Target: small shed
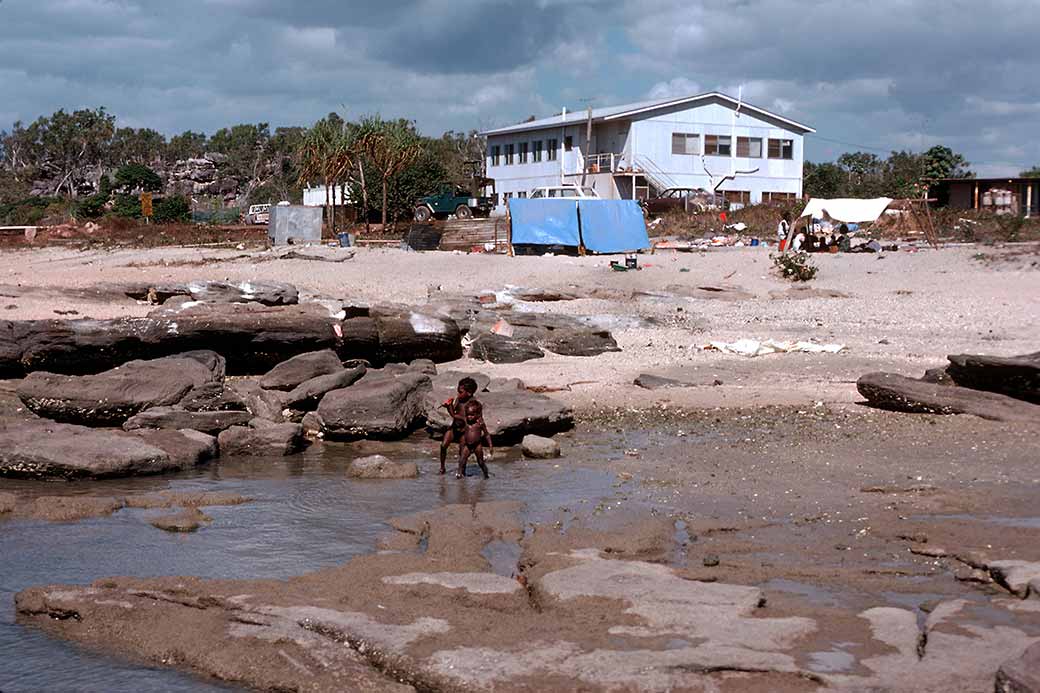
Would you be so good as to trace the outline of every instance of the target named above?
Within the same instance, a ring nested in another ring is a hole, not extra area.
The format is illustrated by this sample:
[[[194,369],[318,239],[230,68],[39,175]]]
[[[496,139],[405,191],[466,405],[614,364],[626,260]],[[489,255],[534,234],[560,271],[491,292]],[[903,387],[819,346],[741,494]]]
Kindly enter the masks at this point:
[[[270,219],[268,229],[269,241],[274,245],[314,243],[320,243],[322,235],[323,208],[319,207],[310,207],[299,205],[278,205],[270,207]]]

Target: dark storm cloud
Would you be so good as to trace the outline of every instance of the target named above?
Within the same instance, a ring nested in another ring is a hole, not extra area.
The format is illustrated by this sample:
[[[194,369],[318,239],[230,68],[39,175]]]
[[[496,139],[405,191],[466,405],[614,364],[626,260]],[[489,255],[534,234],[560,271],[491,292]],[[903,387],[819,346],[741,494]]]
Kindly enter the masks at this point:
[[[1040,148],[1031,131],[1040,111],[1039,57],[1033,46],[1040,26],[1032,0],[928,3],[909,0],[651,0],[637,4],[594,0],[385,0],[377,2],[250,0],[3,0],[0,4],[0,129],[60,108],[107,106],[125,124],[154,126],[170,133],[188,128],[211,130],[233,122],[309,123],[331,110],[415,118],[427,132],[511,123],[530,114],[544,115],[589,97],[601,105],[712,88],[743,92],[747,99],[813,125],[820,131],[807,150],[815,158],[827,158],[850,148],[831,139],[889,149],[947,143],[965,152],[981,172],[1006,171],[1040,162]]]

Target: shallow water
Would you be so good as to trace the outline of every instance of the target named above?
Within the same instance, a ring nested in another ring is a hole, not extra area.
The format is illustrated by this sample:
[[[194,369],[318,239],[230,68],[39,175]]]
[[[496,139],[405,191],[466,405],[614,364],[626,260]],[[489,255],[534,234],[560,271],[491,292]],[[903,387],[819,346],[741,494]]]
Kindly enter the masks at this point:
[[[111,495],[165,489],[177,491],[216,490],[239,493],[256,499],[244,505],[203,508],[214,521],[193,534],[170,534],[150,526],[146,519],[170,511],[125,509],[107,517],[67,523],[15,520],[0,522],[0,692],[133,691],[226,691],[230,688],[181,672],[130,663],[86,650],[15,623],[14,594],[25,587],[58,583],[84,584],[106,576],[196,575],[208,578],[284,578],[343,562],[374,549],[378,537],[388,531],[387,518],[457,503],[469,504],[502,500],[523,500],[532,520],[547,518],[584,503],[590,508],[619,494],[614,475],[594,468],[522,460],[509,451],[491,463],[492,478],[488,482],[473,476],[461,481],[436,474],[436,463],[429,458],[429,443],[405,444],[392,447],[365,445],[327,445],[290,458],[227,460],[182,475],[82,484],[37,484],[3,481],[3,488],[49,495],[72,493]],[[360,453],[378,452],[392,457],[419,460],[423,474],[417,479],[378,481],[349,480],[344,473],[346,464]],[[496,570],[507,571],[514,552],[503,546],[490,554]]]

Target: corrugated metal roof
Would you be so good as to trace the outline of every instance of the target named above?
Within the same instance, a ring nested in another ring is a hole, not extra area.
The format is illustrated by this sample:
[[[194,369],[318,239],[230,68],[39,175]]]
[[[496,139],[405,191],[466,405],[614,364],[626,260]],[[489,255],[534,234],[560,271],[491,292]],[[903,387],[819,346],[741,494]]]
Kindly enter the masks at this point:
[[[741,109],[765,115],[806,133],[816,132],[813,128],[718,92],[710,92],[684,97],[650,100],[609,107],[592,109],[592,121],[614,120],[627,115],[634,115],[662,108],[680,105],[690,102],[715,98],[731,103],[735,106],[739,103]],[[550,117],[484,131],[480,134],[487,136],[522,132],[587,122],[588,116],[587,110],[578,110]]]

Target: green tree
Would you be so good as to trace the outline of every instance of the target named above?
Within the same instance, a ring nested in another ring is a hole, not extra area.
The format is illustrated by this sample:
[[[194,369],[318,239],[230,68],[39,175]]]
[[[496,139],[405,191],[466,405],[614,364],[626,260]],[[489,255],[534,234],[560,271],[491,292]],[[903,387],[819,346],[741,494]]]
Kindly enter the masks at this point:
[[[109,149],[107,159],[108,164],[115,167],[130,163],[144,165],[162,164],[167,144],[165,136],[154,130],[146,128],[137,129],[131,128],[117,128],[114,133]]]
[[[359,143],[366,160],[379,174],[382,192],[382,225],[385,229],[388,220],[390,184],[392,178],[403,171],[420,157],[423,151],[422,138],[418,135],[412,122],[405,120],[385,121],[377,116],[365,119],[363,123],[366,131]]]
[[[217,165],[222,173],[235,179],[244,187],[246,196],[255,188],[264,183],[265,166],[267,162],[267,152],[270,139],[269,125],[265,123],[241,124],[219,130],[213,134],[209,141],[209,149],[224,155],[226,160]]]
[[[162,189],[162,180],[153,170],[146,166],[138,163],[130,163],[122,166],[115,172],[115,183],[117,188],[129,192],[137,192],[144,191],[153,192]]]
[[[803,166],[803,191],[806,196],[812,197],[829,198],[840,197],[845,194],[847,182],[847,174],[838,164],[830,162],[816,163],[806,161]]]
[[[975,175],[968,168],[969,164],[964,157],[946,146],[936,145],[927,150],[923,155],[924,178],[932,181],[947,178],[971,178]]]
[[[166,146],[164,157],[167,162],[172,162],[202,157],[206,150],[207,138],[204,133],[197,133],[189,130],[181,134],[171,137]]]
[[[21,129],[17,138],[20,151],[18,156],[25,157],[25,166],[37,174],[44,172],[56,182],[53,189],[54,194],[64,191],[69,198],[75,196],[78,184],[87,180],[87,170],[100,168],[107,157],[114,130],[115,118],[102,107],[95,110],[83,109],[68,113],[63,110],[58,110],[50,116],[42,116],[26,128]]]
[[[171,195],[162,199],[157,202],[153,211],[153,220],[157,223],[186,223],[191,221],[191,208],[190,203],[185,197],[177,195]]]
[[[336,224],[334,191],[345,187],[350,180],[353,167],[359,153],[356,140],[357,130],[348,126],[337,114],[333,113],[315,123],[313,127],[302,135],[299,164],[299,176],[302,183],[320,181],[325,189],[326,205],[326,215],[332,232],[336,233]]]
[[[922,185],[926,177],[926,169],[927,163],[924,155],[914,153],[907,151],[893,151],[885,163],[885,183],[883,192],[886,196],[894,198],[912,198],[919,197]]]

